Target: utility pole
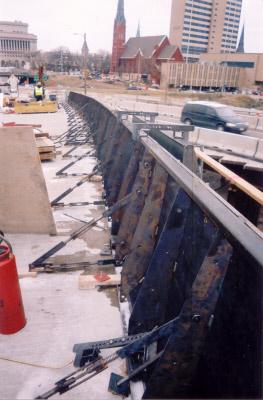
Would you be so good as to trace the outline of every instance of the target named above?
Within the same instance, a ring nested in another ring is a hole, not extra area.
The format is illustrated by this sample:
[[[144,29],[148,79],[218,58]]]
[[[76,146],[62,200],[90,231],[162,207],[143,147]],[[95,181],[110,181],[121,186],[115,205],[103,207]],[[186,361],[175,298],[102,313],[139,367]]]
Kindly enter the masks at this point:
[[[60,58],[61,70],[61,74],[62,76],[64,72],[63,69],[63,49],[61,49]]]
[[[84,42],[82,48],[81,55],[82,53],[82,69],[84,84],[84,90],[85,96],[87,93],[87,82],[88,68],[87,70],[88,57],[89,49],[87,43],[86,37],[86,33],[84,33]],[[82,37],[82,34],[78,33],[74,33],[74,35],[81,35]]]
[[[87,44],[86,37],[86,33],[84,33],[84,41],[82,49],[83,65],[84,84],[84,93],[86,96],[87,92],[87,76],[88,72],[87,68],[88,58],[88,52],[89,50]]]

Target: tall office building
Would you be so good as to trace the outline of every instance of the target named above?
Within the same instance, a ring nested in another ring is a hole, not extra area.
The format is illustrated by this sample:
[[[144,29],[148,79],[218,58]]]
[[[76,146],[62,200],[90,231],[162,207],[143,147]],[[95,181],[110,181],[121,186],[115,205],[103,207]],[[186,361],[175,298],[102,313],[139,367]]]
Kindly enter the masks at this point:
[[[242,0],[172,0],[171,24],[170,31],[170,42],[182,48],[183,55],[189,63],[198,61],[200,54],[209,52],[214,53],[232,53],[236,52],[242,5]]]

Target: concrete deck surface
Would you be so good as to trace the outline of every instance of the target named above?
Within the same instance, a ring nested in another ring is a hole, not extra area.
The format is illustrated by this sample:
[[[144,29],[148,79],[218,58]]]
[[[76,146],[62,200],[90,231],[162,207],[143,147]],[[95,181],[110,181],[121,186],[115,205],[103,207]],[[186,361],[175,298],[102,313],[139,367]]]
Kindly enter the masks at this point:
[[[55,382],[75,369],[72,364],[73,357],[72,348],[75,343],[100,340],[123,335],[116,289],[101,292],[97,290],[83,291],[78,290],[78,278],[81,272],[70,272],[57,274],[40,274],[35,278],[20,279],[21,289],[27,321],[26,327],[19,333],[9,336],[0,335],[0,400],[29,400],[52,388]],[[59,236],[37,235],[7,235],[8,239],[12,242],[19,272],[28,272],[28,264],[65,238],[75,229],[81,226],[80,222],[75,221],[64,215],[65,213],[87,220],[99,216],[105,207],[78,207],[55,210],[54,215]],[[56,262],[67,262],[90,261],[101,259],[100,252],[109,239],[107,221],[103,220],[100,224],[80,238],[70,243],[52,259]],[[125,375],[125,362],[116,360],[108,369],[90,381],[61,396],[57,395],[53,399],[103,400],[117,399],[107,389],[111,372]],[[56,114],[26,115],[0,115],[0,122],[35,123],[42,123],[42,129],[57,136],[67,130],[65,114],[62,109]],[[71,160],[63,160],[59,155],[56,161],[42,163],[50,200],[52,200],[81,178],[71,177],[60,179],[55,177],[56,171],[68,164]],[[89,183],[84,185],[65,198],[65,202],[76,201],[92,201],[100,199],[103,189],[101,183]],[[90,172],[96,163],[95,158],[84,159],[67,172]],[[89,148],[76,150],[75,154],[81,154]],[[103,355],[108,355],[114,351],[103,351]],[[98,270],[94,267],[93,272]]]

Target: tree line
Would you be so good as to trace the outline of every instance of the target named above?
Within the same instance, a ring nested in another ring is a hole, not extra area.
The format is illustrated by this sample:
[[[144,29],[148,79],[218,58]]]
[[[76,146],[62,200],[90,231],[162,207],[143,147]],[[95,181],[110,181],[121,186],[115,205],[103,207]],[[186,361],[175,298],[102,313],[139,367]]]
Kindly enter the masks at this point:
[[[92,73],[108,74],[110,70],[110,65],[111,55],[107,51],[101,50],[95,53],[90,53],[88,57],[87,64],[85,67],[83,64],[83,58],[81,54],[72,52],[68,49],[64,47],[60,47],[50,51],[39,51],[35,53],[32,57],[31,63],[33,68],[36,69],[41,65],[44,66],[46,71],[50,71],[68,73],[75,71],[82,71],[83,68],[87,69]]]

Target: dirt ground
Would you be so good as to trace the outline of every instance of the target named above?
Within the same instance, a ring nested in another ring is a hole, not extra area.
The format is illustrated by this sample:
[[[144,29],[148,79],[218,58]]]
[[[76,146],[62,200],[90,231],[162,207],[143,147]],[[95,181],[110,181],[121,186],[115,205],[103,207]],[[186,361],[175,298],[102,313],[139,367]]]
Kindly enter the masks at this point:
[[[173,89],[165,90],[154,90],[150,89],[142,90],[127,90],[127,84],[122,82],[107,83],[106,81],[98,80],[87,80],[87,93],[96,91],[97,93],[112,94],[122,94],[131,95],[138,94],[145,97],[149,96],[159,98],[164,98],[166,103],[173,99],[185,101],[185,99],[202,100],[207,100],[214,101],[236,107],[253,108],[263,110],[263,98],[258,98],[254,96],[238,95],[234,95],[230,93],[201,93],[179,92]],[[78,76],[65,76],[58,75],[50,77],[47,83],[48,88],[54,88],[61,87],[78,92],[84,92],[84,81]]]

